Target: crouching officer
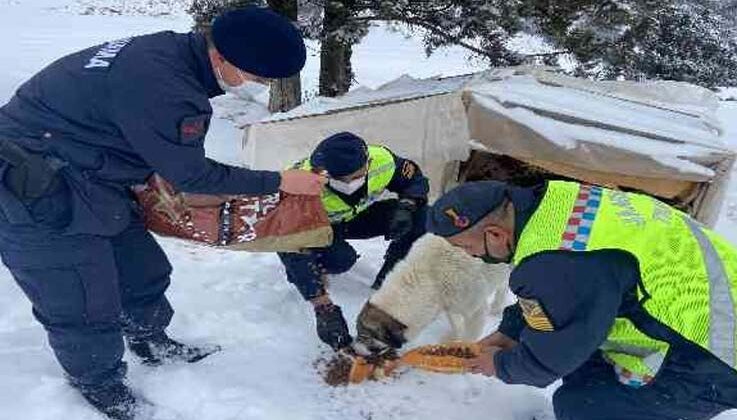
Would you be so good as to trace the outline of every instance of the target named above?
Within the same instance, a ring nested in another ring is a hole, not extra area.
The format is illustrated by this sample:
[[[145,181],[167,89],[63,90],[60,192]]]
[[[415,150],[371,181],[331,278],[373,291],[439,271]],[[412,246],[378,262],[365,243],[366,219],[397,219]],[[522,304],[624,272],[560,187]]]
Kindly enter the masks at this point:
[[[201,34],[164,32],[114,41],[57,60],[24,84],[0,112],[0,256],[32,303],[34,315],[47,331],[50,345],[71,382],[93,406],[113,419],[132,419],[143,404],[125,385],[124,336],[132,352],[149,365],[173,361],[195,362],[217,349],[188,346],[168,337],[165,330],[174,312],[164,294],[169,284],[171,267],[161,248],[143,226],[128,187],[142,183],[156,171],[182,191],[215,194],[266,194],[281,190],[298,194],[319,194],[323,182],[319,176],[301,171],[270,172],[245,170],[206,159],[203,144],[212,112],[208,99],[235,88],[266,89],[269,79],[285,77],[298,73],[305,63],[305,49],[301,36],[289,21],[266,9],[248,8],[226,13],[214,21],[210,40]]]
[[[561,377],[564,381],[552,399],[558,420],[618,420],[709,419],[737,404],[737,251],[732,245],[685,214],[651,197],[570,182],[552,181],[538,188],[516,188],[499,182],[489,181],[463,184],[439,199],[433,206],[428,217],[428,230],[489,263],[513,263],[510,286],[519,303],[506,309],[500,329],[480,342],[486,351],[466,365],[475,372],[498,377],[506,383],[545,387]]]
[[[354,264],[359,256],[346,239],[365,239],[382,236],[391,241],[386,252],[383,265],[376,277],[372,287],[378,289],[391,268],[407,254],[414,241],[424,234],[427,206],[428,180],[413,161],[396,156],[384,146],[368,145],[360,137],[348,132],[342,132],[324,139],[316,148],[309,159],[298,162],[294,167],[319,172],[326,171],[329,181],[321,197],[334,231],[334,243],[329,247],[311,250],[306,253],[280,253],[280,257],[286,268],[287,279],[297,287],[302,296],[313,304],[317,323],[317,333],[321,340],[337,350],[350,344],[352,340],[340,308],[332,302],[324,287],[324,275],[347,272]],[[399,196],[394,199],[382,199],[389,191]]]

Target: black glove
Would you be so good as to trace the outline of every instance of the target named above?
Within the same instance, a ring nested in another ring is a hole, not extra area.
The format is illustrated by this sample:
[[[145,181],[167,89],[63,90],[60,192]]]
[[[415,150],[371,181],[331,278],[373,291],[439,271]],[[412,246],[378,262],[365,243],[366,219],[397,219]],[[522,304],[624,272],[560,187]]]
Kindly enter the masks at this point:
[[[323,304],[315,306],[316,324],[317,334],[322,341],[330,346],[335,350],[339,350],[351,344],[352,338],[349,331],[341,310],[339,306],[332,304]]]
[[[413,227],[414,212],[416,211],[417,207],[416,203],[410,199],[401,199],[398,204],[391,221],[390,221],[388,230],[385,236],[385,240],[394,240],[410,233]]]

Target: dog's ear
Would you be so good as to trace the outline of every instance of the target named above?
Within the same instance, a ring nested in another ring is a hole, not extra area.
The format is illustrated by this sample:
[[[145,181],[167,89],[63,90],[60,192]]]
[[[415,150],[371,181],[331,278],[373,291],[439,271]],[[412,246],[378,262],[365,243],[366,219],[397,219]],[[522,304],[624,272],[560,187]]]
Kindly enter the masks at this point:
[[[379,351],[385,349],[386,347],[399,348],[407,341],[404,335],[407,326],[397,320],[388,313],[367,301],[358,316],[357,321],[358,340],[365,344],[373,351]]]

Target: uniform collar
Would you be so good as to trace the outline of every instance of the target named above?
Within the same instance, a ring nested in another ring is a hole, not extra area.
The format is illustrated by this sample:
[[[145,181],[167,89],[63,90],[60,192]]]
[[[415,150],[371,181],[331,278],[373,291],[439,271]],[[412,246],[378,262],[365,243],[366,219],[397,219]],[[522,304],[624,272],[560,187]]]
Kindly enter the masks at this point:
[[[219,86],[210,61],[208,51],[207,43],[204,34],[192,32],[190,35],[190,46],[193,52],[197,69],[197,77],[203,85],[207,92],[209,98],[221,95],[225,93]]]

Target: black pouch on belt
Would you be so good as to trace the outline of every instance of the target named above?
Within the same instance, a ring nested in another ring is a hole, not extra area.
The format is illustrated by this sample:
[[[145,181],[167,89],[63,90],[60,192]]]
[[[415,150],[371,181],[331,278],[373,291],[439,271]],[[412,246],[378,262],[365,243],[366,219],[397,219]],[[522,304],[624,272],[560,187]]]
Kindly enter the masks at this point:
[[[4,181],[6,185],[20,200],[25,201],[33,200],[41,197],[57,188],[60,182],[57,172],[64,164],[59,160],[52,158],[48,158],[41,154],[30,153],[11,141],[0,139],[0,160],[6,161],[10,166],[5,174]]]

